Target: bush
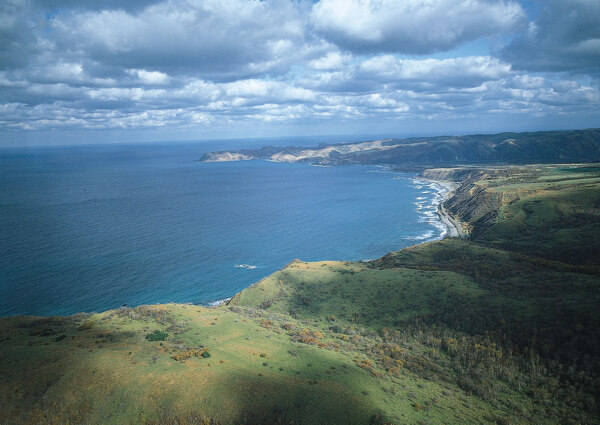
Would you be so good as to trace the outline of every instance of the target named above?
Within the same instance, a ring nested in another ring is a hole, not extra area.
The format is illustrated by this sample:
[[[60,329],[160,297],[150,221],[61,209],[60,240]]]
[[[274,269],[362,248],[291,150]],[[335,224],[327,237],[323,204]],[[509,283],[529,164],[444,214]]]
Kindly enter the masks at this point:
[[[267,309],[272,306],[272,301],[270,300],[266,300],[261,303],[260,303],[258,307],[262,309]]]
[[[195,350],[197,349],[192,349],[172,355],[171,358],[177,361],[181,361],[189,359],[193,357],[197,357],[207,358],[211,357],[210,353],[208,353],[207,348],[201,348],[203,349]]]
[[[155,330],[155,331],[147,335],[146,334],[146,339],[150,341],[163,341],[167,339],[168,338],[168,334],[166,332],[158,330]]]
[[[78,328],[78,331],[83,331],[91,329],[94,325],[94,322],[90,320],[88,320]]]
[[[292,340],[306,344],[318,346],[322,347],[326,347],[328,345],[320,340],[325,336],[320,332],[307,329],[303,330],[292,334]]]

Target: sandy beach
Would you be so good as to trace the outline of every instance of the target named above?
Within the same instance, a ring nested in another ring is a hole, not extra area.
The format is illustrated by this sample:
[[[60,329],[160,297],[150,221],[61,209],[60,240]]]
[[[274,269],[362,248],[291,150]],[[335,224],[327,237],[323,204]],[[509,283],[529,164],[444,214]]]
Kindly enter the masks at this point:
[[[442,199],[438,205],[437,212],[441,222],[446,226],[447,232],[442,238],[450,237],[461,238],[467,237],[468,235],[463,229],[462,225],[447,212],[443,205],[443,202],[450,198],[453,194],[457,187],[457,184],[453,182],[427,179],[422,179],[437,185],[441,188],[440,192],[442,196]]]

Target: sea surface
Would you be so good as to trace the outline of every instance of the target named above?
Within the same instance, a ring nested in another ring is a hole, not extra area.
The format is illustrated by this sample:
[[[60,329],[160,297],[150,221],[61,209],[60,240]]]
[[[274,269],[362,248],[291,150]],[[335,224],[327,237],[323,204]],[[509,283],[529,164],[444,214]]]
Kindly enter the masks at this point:
[[[297,258],[304,260],[368,260],[412,244],[441,237],[445,229],[434,216],[440,194],[435,185],[414,179],[413,175],[392,173],[380,168],[359,166],[327,167],[254,161],[227,163],[196,163],[205,151],[262,146],[258,140],[216,142],[0,149],[0,315],[62,315],[105,310],[121,306],[173,302],[208,303],[231,296]],[[324,140],[288,139],[277,144],[311,145]]]

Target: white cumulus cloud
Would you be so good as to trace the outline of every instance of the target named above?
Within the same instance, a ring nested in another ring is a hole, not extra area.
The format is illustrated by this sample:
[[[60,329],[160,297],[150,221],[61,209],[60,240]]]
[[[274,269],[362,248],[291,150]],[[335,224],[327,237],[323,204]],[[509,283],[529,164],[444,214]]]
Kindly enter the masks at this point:
[[[525,12],[517,1],[499,0],[495,1],[489,0],[322,0],[314,5],[311,16],[314,27],[327,39],[348,50],[355,51],[374,51],[412,53],[422,54],[451,49],[461,43],[500,33],[510,32],[525,23]]]

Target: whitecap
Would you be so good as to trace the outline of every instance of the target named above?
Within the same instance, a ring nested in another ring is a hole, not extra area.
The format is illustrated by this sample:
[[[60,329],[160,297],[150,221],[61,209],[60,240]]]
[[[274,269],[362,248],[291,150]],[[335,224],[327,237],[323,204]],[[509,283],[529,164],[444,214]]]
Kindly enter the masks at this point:
[[[434,232],[435,231],[431,230],[420,235],[414,236],[410,236],[403,238],[406,240],[418,241],[428,239],[434,236]]]
[[[205,304],[208,306],[216,306],[224,304],[230,300],[231,300],[231,297],[227,298],[226,298],[218,300],[211,302]]]

